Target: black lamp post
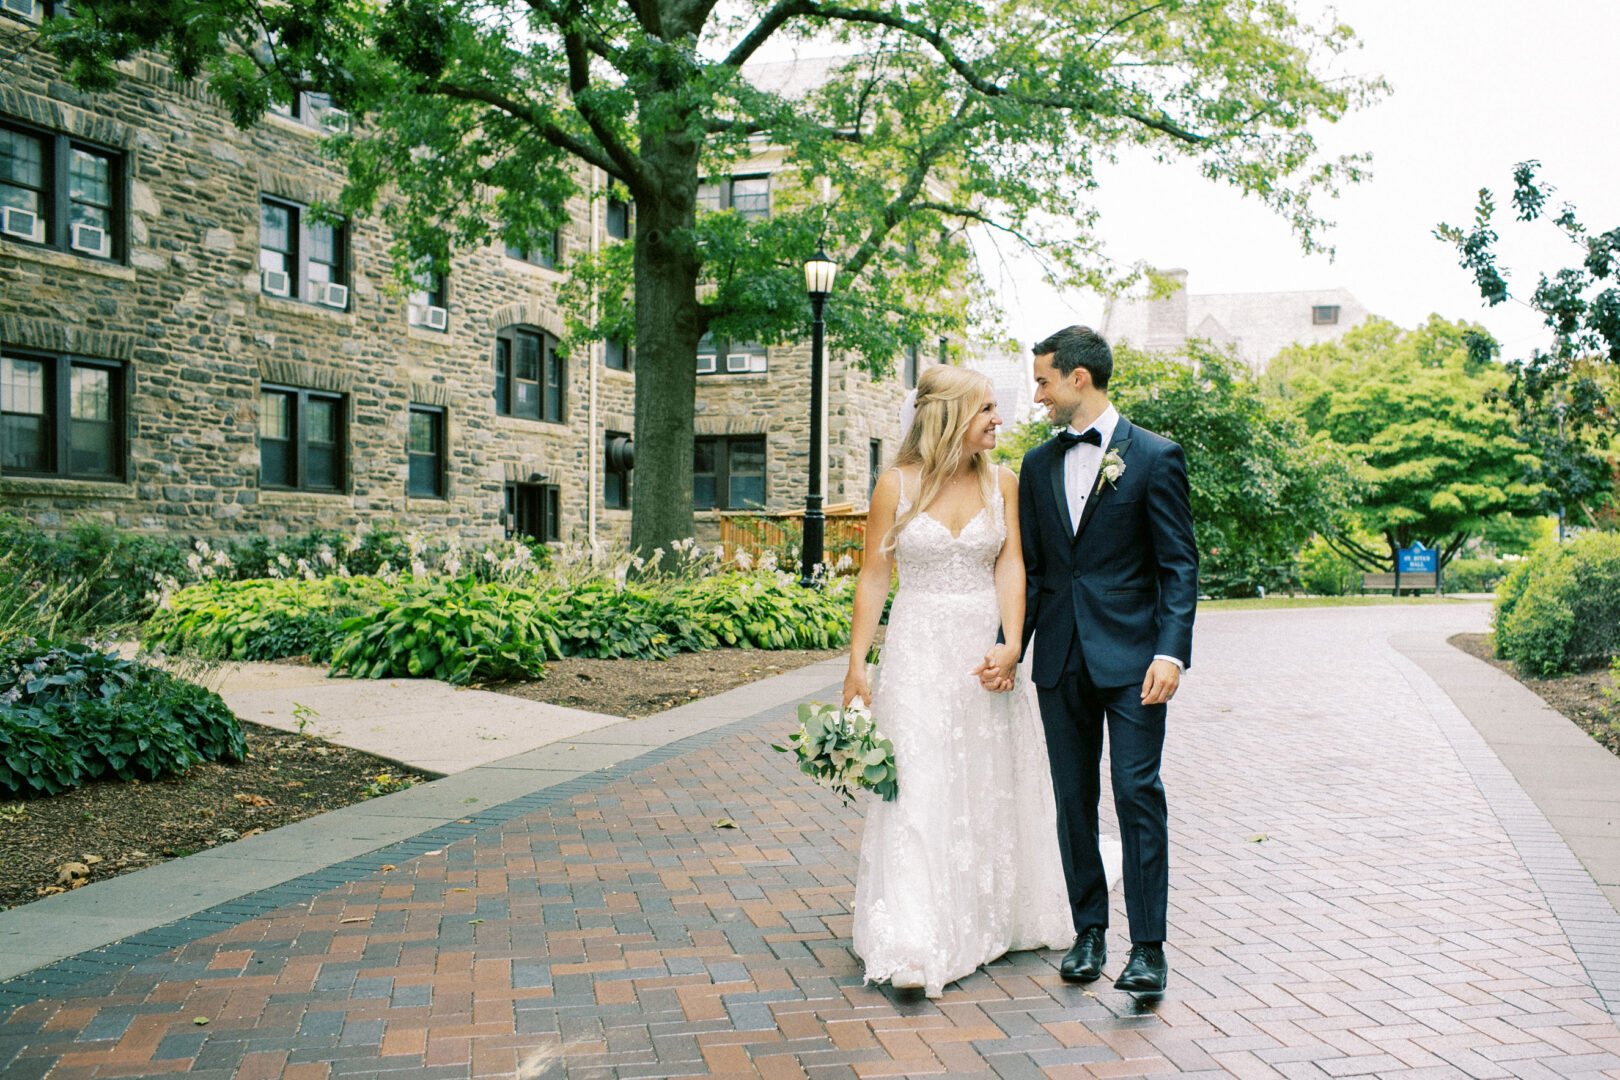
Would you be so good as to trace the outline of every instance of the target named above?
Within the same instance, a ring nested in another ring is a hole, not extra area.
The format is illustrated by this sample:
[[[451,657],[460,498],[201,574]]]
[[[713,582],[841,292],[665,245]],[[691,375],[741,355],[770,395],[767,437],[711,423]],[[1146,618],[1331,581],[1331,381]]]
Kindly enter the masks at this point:
[[[822,490],[824,386],[823,364],[824,336],[823,307],[831,291],[837,267],[820,249],[804,266],[807,290],[812,306],[811,403],[809,471],[802,540],[801,586],[813,587],[815,567],[823,561],[824,533],[823,494]]]

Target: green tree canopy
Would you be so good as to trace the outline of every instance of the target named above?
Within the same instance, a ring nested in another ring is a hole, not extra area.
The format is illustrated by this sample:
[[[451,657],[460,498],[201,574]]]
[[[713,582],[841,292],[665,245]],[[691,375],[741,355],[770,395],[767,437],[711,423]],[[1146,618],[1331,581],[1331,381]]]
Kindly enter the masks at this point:
[[[704,332],[773,342],[801,334],[809,321],[800,265],[821,244],[844,268],[828,317],[833,344],[882,371],[899,349],[962,325],[977,294],[957,232],[975,222],[1005,230],[1037,246],[1057,279],[1100,284],[1112,275],[1090,236],[1094,165],[1129,147],[1196,160],[1206,176],[1260,200],[1290,221],[1306,247],[1317,245],[1321,226],[1311,198],[1362,176],[1360,158],[1321,159],[1310,132],[1380,93],[1380,81],[1335,76],[1334,57],[1354,42],[1348,26],[1305,26],[1286,0],[1032,0],[987,5],[975,0],[536,0],[467,4],[451,0],[83,0],[51,23],[46,36],[80,87],[108,89],[120,77],[114,62],[146,47],[166,50],[183,77],[205,77],[242,126],[299,90],[321,91],[364,122],[332,145],[349,170],[342,210],[379,212],[395,232],[400,265],[428,255],[443,269],[447,250],[501,237],[521,244],[557,225],[583,162],[601,169],[636,206],[637,234],[586,279],[605,302],[595,333],[634,328],[638,459],[631,542],[647,550],[690,534],[695,347]],[[767,220],[698,212],[699,182],[770,146],[802,183],[776,197]],[[743,71],[768,43],[827,43],[850,55],[796,93],[774,90]]]
[[[1600,233],[1581,224],[1572,205],[1564,203],[1550,222],[1569,242],[1579,260],[1549,276],[1543,272],[1526,303],[1542,315],[1552,337],[1548,348],[1508,361],[1512,379],[1504,395],[1518,412],[1521,435],[1537,455],[1534,479],[1544,486],[1543,506],[1549,513],[1571,511],[1591,525],[1620,498],[1613,455],[1606,453],[1620,427],[1616,392],[1620,366],[1620,227]],[[1481,189],[1471,229],[1439,225],[1435,235],[1456,247],[1461,265],[1472,273],[1482,296],[1492,307],[1510,299],[1507,269],[1498,265],[1494,199],[1489,189]],[[1526,160],[1515,167],[1512,201],[1520,223],[1533,223],[1546,217],[1555,188],[1535,178],[1539,162]]]
[[[1204,589],[1220,594],[1253,595],[1256,585],[1274,588],[1284,585],[1296,552],[1313,534],[1335,530],[1360,488],[1358,472],[1345,453],[1325,436],[1312,437],[1299,419],[1249,375],[1241,362],[1204,344],[1192,341],[1180,357],[1154,356],[1123,347],[1115,348],[1116,369],[1109,388],[1112,400],[1129,420],[1179,443],[1185,453]]]
[[[1407,332],[1382,319],[1370,319],[1335,342],[1288,348],[1273,362],[1267,378],[1312,432],[1325,435],[1366,468],[1366,488],[1354,511],[1364,529],[1385,539],[1389,551],[1375,551],[1342,530],[1330,534],[1330,541],[1370,570],[1389,567],[1394,551],[1419,541],[1449,559],[1497,515],[1535,513],[1545,488],[1532,478],[1536,461],[1516,432],[1514,411],[1500,396],[1510,377],[1476,345],[1483,333],[1477,326],[1433,317],[1423,327]]]

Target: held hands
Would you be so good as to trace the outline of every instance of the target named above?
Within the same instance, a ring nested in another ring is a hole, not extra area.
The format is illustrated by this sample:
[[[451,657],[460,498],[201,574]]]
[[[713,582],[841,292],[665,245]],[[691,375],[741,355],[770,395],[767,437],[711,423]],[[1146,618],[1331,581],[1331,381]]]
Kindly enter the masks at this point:
[[[1146,705],[1155,705],[1167,702],[1175,693],[1178,688],[1181,670],[1177,665],[1167,660],[1156,659],[1151,664],[1145,677],[1141,693],[1141,704]]]
[[[1003,643],[992,647],[981,662],[971,673],[978,678],[983,689],[992,692],[1005,692],[1011,690],[1013,683],[1013,674],[1019,659],[1017,646],[1009,643]]]
[[[853,699],[860,698],[865,704],[870,705],[872,696],[865,670],[865,665],[861,663],[860,667],[852,666],[846,675],[843,686],[842,706],[847,707]]]

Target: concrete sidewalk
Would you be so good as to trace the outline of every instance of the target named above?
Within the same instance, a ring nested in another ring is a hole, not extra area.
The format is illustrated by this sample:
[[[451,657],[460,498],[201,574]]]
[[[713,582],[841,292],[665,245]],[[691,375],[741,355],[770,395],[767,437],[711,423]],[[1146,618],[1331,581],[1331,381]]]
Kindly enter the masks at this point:
[[[1444,645],[1449,634],[1485,628],[1483,605],[1210,613],[1199,618],[1199,655],[1174,708],[1164,770],[1172,817],[1171,990],[1157,1003],[1059,980],[1055,953],[1014,953],[950,987],[937,1003],[864,985],[848,937],[860,819],[769,749],[790,727],[791,687],[772,679],[743,688],[735,720],[655,718],[601,728],[570,743],[618,763],[582,776],[558,767],[554,745],[357,808],[311,820],[304,839],[224,872],[233,875],[280,864],[304,874],[1,983],[0,1072],[9,1080],[187,1072],[194,1077],[630,1078],[1083,1077],[1164,1075],[1620,1078],[1620,921],[1605,840],[1620,814],[1620,761],[1594,757],[1563,721],[1501,673]],[[95,916],[113,922],[167,895],[133,887],[146,871],[18,909],[31,915],[0,943],[50,955],[88,893],[104,890]],[[830,697],[839,662],[801,672],[803,697]],[[1122,899],[1115,893],[1110,975],[1124,953]],[[418,830],[393,843],[363,834],[366,826]]]

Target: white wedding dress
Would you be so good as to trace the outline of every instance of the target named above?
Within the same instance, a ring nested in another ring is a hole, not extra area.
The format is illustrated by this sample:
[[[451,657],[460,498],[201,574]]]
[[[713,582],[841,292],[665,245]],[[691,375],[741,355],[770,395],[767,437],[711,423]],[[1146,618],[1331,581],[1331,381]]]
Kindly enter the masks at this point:
[[[894,802],[870,801],[865,818],[855,896],[853,944],[869,980],[921,986],[929,997],[1007,951],[1070,945],[1074,937],[1057,838],[1055,805],[1042,727],[1023,685],[1001,694],[985,692],[971,673],[995,641],[1001,620],[993,578],[994,565],[1006,536],[1003,500],[998,496],[956,535],[926,513],[918,513],[899,534],[895,554],[899,579],[873,689],[872,712],[880,733],[893,742],[900,790]],[[909,506],[902,482],[900,511]]]

